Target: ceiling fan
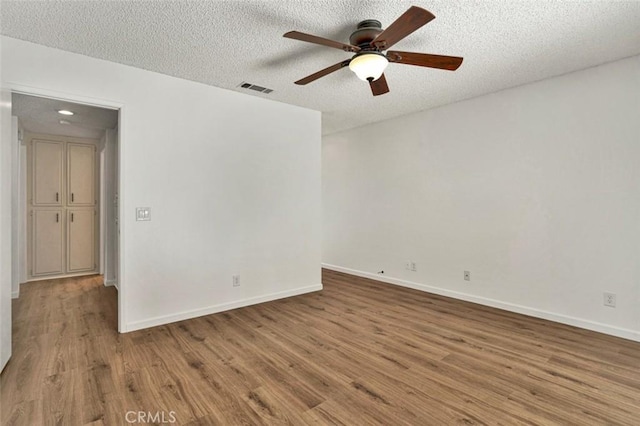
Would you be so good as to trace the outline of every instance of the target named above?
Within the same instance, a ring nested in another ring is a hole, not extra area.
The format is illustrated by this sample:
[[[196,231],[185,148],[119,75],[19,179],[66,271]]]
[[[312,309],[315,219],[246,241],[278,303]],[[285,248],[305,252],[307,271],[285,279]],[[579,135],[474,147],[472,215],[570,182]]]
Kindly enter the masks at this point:
[[[372,19],[362,21],[358,23],[357,28],[351,35],[348,44],[343,43],[296,31],[285,32],[284,37],[317,44],[344,50],[355,54],[352,58],[342,61],[299,80],[294,84],[305,85],[331,73],[348,66],[361,80],[369,82],[373,95],[377,96],[390,92],[383,72],[389,62],[455,71],[461,64],[464,58],[430,54],[386,50],[436,17],[427,10],[418,7],[412,6],[389,26],[383,30],[380,22]]]

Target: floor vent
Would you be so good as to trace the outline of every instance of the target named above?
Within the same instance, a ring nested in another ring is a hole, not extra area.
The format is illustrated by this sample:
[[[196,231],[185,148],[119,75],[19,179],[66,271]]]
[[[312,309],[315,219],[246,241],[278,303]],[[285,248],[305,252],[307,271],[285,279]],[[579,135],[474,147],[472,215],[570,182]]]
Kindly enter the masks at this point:
[[[267,94],[268,94],[274,91],[273,90],[260,86],[245,82],[242,82],[239,86],[239,87],[256,91]]]

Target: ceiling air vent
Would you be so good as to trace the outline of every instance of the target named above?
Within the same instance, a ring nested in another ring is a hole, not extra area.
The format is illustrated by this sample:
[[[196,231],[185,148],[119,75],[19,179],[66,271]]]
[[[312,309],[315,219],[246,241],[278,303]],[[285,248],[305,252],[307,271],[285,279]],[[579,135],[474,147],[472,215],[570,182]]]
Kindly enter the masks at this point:
[[[239,86],[239,87],[247,89],[256,91],[267,94],[268,94],[274,91],[273,90],[260,86],[245,82],[242,82]]]

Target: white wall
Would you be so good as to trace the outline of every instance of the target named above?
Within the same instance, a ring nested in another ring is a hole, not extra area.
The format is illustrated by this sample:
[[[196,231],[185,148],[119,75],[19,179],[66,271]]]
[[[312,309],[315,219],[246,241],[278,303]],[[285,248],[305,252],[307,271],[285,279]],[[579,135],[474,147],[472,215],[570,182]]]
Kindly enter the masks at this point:
[[[384,269],[384,280],[630,338],[640,340],[640,103],[640,57],[635,57],[457,103],[323,138],[323,262],[333,268],[376,278],[376,272]],[[603,307],[603,292],[617,293],[617,308]],[[417,272],[405,270],[405,261],[416,261]],[[463,270],[471,271],[471,282],[463,281]]]
[[[20,283],[26,282],[28,277],[27,264],[28,253],[27,252],[27,159],[27,142],[24,137],[25,131],[18,119],[18,125],[20,137],[18,141],[18,157],[14,159],[13,168],[18,170],[18,184],[17,182],[18,194],[17,206],[16,213],[17,217],[12,217],[12,223],[17,224],[18,232],[18,240],[17,249],[12,251],[12,256],[17,259],[18,270],[17,281],[14,281],[13,296],[15,298],[19,297]]]
[[[36,93],[56,94],[75,101],[95,99],[97,104],[121,104],[120,129],[121,272],[119,279],[121,330],[127,331],[258,302],[321,289],[320,268],[320,113],[309,110],[37,45],[2,37],[2,85],[11,88],[35,88]],[[151,222],[135,222],[136,206],[151,207]],[[232,287],[232,274],[240,274],[241,287]]]
[[[26,151],[22,145],[22,141],[19,139],[23,133],[21,126],[17,117],[13,116],[11,123],[11,161],[13,166],[11,171],[12,175],[12,198],[11,202],[12,210],[12,220],[18,226],[12,226],[11,232],[12,246],[12,298],[19,298],[19,287],[23,277],[22,270],[24,256],[19,256],[18,253],[23,250],[24,237],[21,233],[25,211],[22,204],[23,186],[20,178],[21,174],[24,173],[24,166],[22,163],[22,154]]]
[[[116,225],[117,211],[117,205],[115,201],[117,186],[117,138],[118,130],[117,129],[107,129],[105,133],[105,148],[104,152],[105,168],[105,177],[104,181],[105,197],[103,205],[104,217],[105,226],[104,226],[106,242],[105,247],[104,272],[105,285],[113,285],[118,287],[117,280],[116,260],[117,252],[117,229]]]
[[[105,270],[106,258],[106,252],[105,248],[106,240],[106,212],[105,206],[107,186],[106,167],[106,128],[101,137],[97,146],[97,157],[99,182],[98,186],[99,200],[98,208],[99,214],[99,228],[98,267],[99,272],[103,277],[104,282],[106,282]]]

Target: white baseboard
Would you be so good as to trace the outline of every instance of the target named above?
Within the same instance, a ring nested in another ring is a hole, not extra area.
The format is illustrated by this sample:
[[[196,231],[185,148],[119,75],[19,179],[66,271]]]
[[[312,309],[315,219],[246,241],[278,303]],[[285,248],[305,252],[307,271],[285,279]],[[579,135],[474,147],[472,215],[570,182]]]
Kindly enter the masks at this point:
[[[126,325],[124,332],[128,332],[171,323],[230,310],[257,304],[317,291],[322,290],[322,284],[318,284],[299,288],[250,298],[232,302],[215,305],[204,308],[168,315],[156,317],[144,320],[131,322]]]
[[[28,278],[27,282],[34,282],[48,280],[52,280],[64,278],[69,278],[76,277],[94,275],[98,275],[97,271],[89,271],[87,272],[83,272],[68,274],[55,275],[45,276],[32,277]]]
[[[12,291],[12,299],[18,299],[19,297],[19,293],[20,293],[19,289],[15,291]]]
[[[534,317],[577,327],[631,340],[640,342],[640,332],[633,330],[622,328],[584,319],[569,316],[511,303],[441,288],[381,275],[323,263],[322,267],[331,270],[409,288],[488,306]]]
[[[105,287],[114,286],[118,291],[118,285],[117,280],[113,279],[114,280],[106,280],[104,281],[104,285]]]

